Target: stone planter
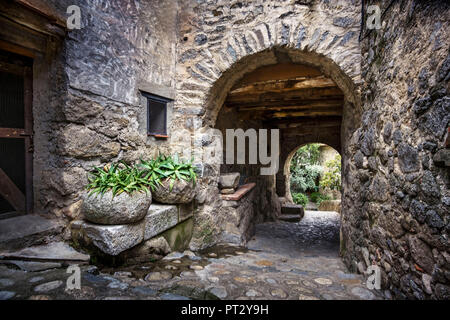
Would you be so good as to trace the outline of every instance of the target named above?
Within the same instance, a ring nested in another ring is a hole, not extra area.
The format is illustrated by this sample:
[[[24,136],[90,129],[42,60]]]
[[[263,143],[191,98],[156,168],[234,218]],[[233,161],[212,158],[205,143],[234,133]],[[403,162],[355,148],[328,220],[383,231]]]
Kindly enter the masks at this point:
[[[94,195],[90,196],[86,192],[83,198],[82,211],[84,213],[85,219],[93,223],[109,225],[129,224],[137,222],[143,219],[147,213],[152,201],[152,196],[150,192],[135,192],[131,194],[122,193],[113,197],[112,192],[109,191],[103,195]]]
[[[162,185],[158,185],[154,190],[152,190],[153,199],[160,203],[171,204],[179,204],[192,202],[196,194],[195,186],[192,181],[188,182],[183,180],[176,180],[171,191],[170,190],[170,181],[166,179],[162,183]]]

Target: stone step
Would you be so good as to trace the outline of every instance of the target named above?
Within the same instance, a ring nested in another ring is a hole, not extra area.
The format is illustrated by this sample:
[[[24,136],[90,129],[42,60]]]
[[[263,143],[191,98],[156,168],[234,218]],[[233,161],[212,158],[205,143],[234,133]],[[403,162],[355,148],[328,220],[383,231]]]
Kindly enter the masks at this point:
[[[50,242],[52,237],[60,235],[63,228],[62,224],[54,220],[49,220],[37,215],[25,215],[16,217],[0,220],[0,251],[9,250],[17,250]]]
[[[279,220],[281,220],[287,222],[300,222],[302,218],[302,216],[297,214],[283,214],[279,216]]]
[[[281,206],[281,212],[282,214],[291,215],[300,215],[302,218],[304,215],[304,208],[300,205],[294,204],[290,204],[288,203]]]
[[[52,263],[64,262],[73,263],[86,263],[90,261],[90,256],[77,251],[64,242],[54,242],[44,245],[31,247],[16,251],[0,252],[0,261],[7,261],[10,263],[17,264],[14,262],[21,261],[29,262]]]

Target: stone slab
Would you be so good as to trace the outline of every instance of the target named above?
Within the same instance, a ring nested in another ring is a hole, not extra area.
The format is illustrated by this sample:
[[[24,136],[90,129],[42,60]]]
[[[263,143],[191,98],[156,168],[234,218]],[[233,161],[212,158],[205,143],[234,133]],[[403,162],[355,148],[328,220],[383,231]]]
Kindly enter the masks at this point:
[[[176,205],[172,205],[152,204],[149,209],[148,213],[144,219],[145,228],[144,233],[144,240],[148,240],[161,233],[177,225],[178,221],[178,209]]]
[[[79,252],[74,249],[67,244],[63,242],[54,242],[46,245],[30,247],[14,252],[0,253],[0,255],[9,260],[15,260],[38,261],[44,262],[53,261],[60,261],[83,262],[87,262],[90,260],[90,256]]]
[[[13,265],[19,268],[24,271],[31,272],[35,272],[48,270],[52,269],[61,268],[63,264],[56,262],[41,262],[29,261],[9,260],[2,260],[1,259],[0,264],[11,265]]]
[[[126,225],[118,225],[112,226],[98,225],[82,221],[71,227],[79,227],[87,238],[98,248],[103,252],[110,255],[115,256],[122,252],[135,246],[144,240],[144,220],[138,223]]]
[[[302,218],[304,215],[304,210],[303,206],[300,205],[287,203],[287,204],[282,205],[281,209],[281,213],[284,215],[300,215]]]
[[[230,201],[236,201],[240,200],[243,196],[252,190],[256,185],[256,183],[251,183],[240,186],[238,189],[234,194],[228,195],[221,195],[221,199],[223,200]]]
[[[0,221],[0,249],[3,250],[10,249],[14,250],[36,244],[43,240],[47,236],[60,234],[63,228],[62,224],[54,220],[49,220],[37,215],[24,215],[22,216],[1,220]]]
[[[219,177],[219,188],[222,189],[236,189],[239,183],[240,175],[240,173],[235,172],[237,173],[232,173],[224,174]]]

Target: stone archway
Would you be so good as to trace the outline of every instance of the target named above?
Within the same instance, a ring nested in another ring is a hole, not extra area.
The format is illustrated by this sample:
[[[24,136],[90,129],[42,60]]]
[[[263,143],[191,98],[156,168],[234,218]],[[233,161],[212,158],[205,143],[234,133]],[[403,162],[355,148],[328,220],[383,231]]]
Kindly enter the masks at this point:
[[[338,152],[340,152],[336,150],[339,150],[338,145],[332,143],[328,140],[318,140],[314,141],[306,141],[297,146],[286,153],[281,155],[280,160],[281,166],[280,164],[280,169],[279,174],[277,177],[277,181],[281,181],[277,185],[277,192],[279,196],[283,197],[290,202],[293,202],[290,187],[290,170],[291,162],[296,152],[302,147],[308,144],[313,143],[321,143],[329,146]],[[284,184],[284,188],[280,185]]]
[[[325,8],[315,11],[309,6],[295,5],[281,9],[274,8],[268,3],[264,7],[264,15],[259,19],[234,24],[229,20],[225,28],[220,27],[220,18],[209,18],[209,14],[215,5],[199,4],[195,8],[185,7],[180,22],[181,42],[178,48],[177,89],[172,118],[172,127],[177,129],[170,139],[171,146],[176,147],[185,144],[185,136],[189,134],[202,142],[202,148],[208,148],[211,142],[211,138],[206,131],[215,126],[218,115],[229,92],[240,79],[259,68],[280,64],[299,64],[318,69],[325,76],[333,80],[344,96],[343,116],[345,125],[339,135],[349,138],[357,124],[361,113],[359,87],[361,82],[360,67],[361,58],[357,34],[360,24],[334,25],[335,11]],[[222,231],[220,226],[224,224],[224,218],[217,214],[221,204],[217,183],[220,166],[208,166],[202,170],[206,174],[201,185],[200,199],[191,249],[205,247],[219,240]],[[189,21],[203,13],[208,17],[208,23],[193,26]],[[348,16],[360,17],[359,7],[349,6],[345,11]],[[226,5],[215,11],[219,14],[244,9]],[[281,11],[291,12],[284,19],[277,19]],[[237,19],[240,15],[234,13],[231,19]],[[322,6],[322,4],[313,4],[312,6]]]

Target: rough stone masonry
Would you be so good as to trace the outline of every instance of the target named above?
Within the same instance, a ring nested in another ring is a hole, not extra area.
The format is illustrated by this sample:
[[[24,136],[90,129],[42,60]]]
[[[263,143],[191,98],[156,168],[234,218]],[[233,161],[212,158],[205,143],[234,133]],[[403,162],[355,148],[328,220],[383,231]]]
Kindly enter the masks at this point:
[[[35,211],[69,222],[81,219],[80,203],[87,172],[94,166],[120,160],[131,162],[163,152],[175,152],[186,147],[186,136],[193,137],[194,131],[213,127],[226,96],[233,84],[245,74],[260,67],[278,63],[284,59],[317,67],[337,84],[345,96],[340,150],[343,157],[343,173],[341,253],[348,268],[365,272],[367,261],[382,267],[382,286],[396,298],[450,299],[449,185],[448,154],[447,144],[450,115],[449,81],[450,77],[450,6],[444,1],[396,1],[388,5],[383,2],[382,29],[374,30],[361,29],[361,1],[295,1],[291,0],[207,1],[182,0],[178,1],[52,0],[51,4],[63,15],[69,5],[76,4],[81,8],[82,29],[69,31],[52,62],[37,59],[34,67],[35,87],[34,97],[35,143],[34,177]],[[191,249],[203,248],[222,240],[226,217],[218,186],[220,166],[204,164],[197,197],[194,228]],[[172,98],[168,139],[158,140],[146,135],[146,110],[142,103],[141,90]],[[241,220],[248,224],[272,217],[267,212],[277,207],[274,181],[266,181],[258,186],[254,203],[258,210],[247,210],[253,215]],[[211,138],[206,135],[201,139],[204,150],[211,148]]]

